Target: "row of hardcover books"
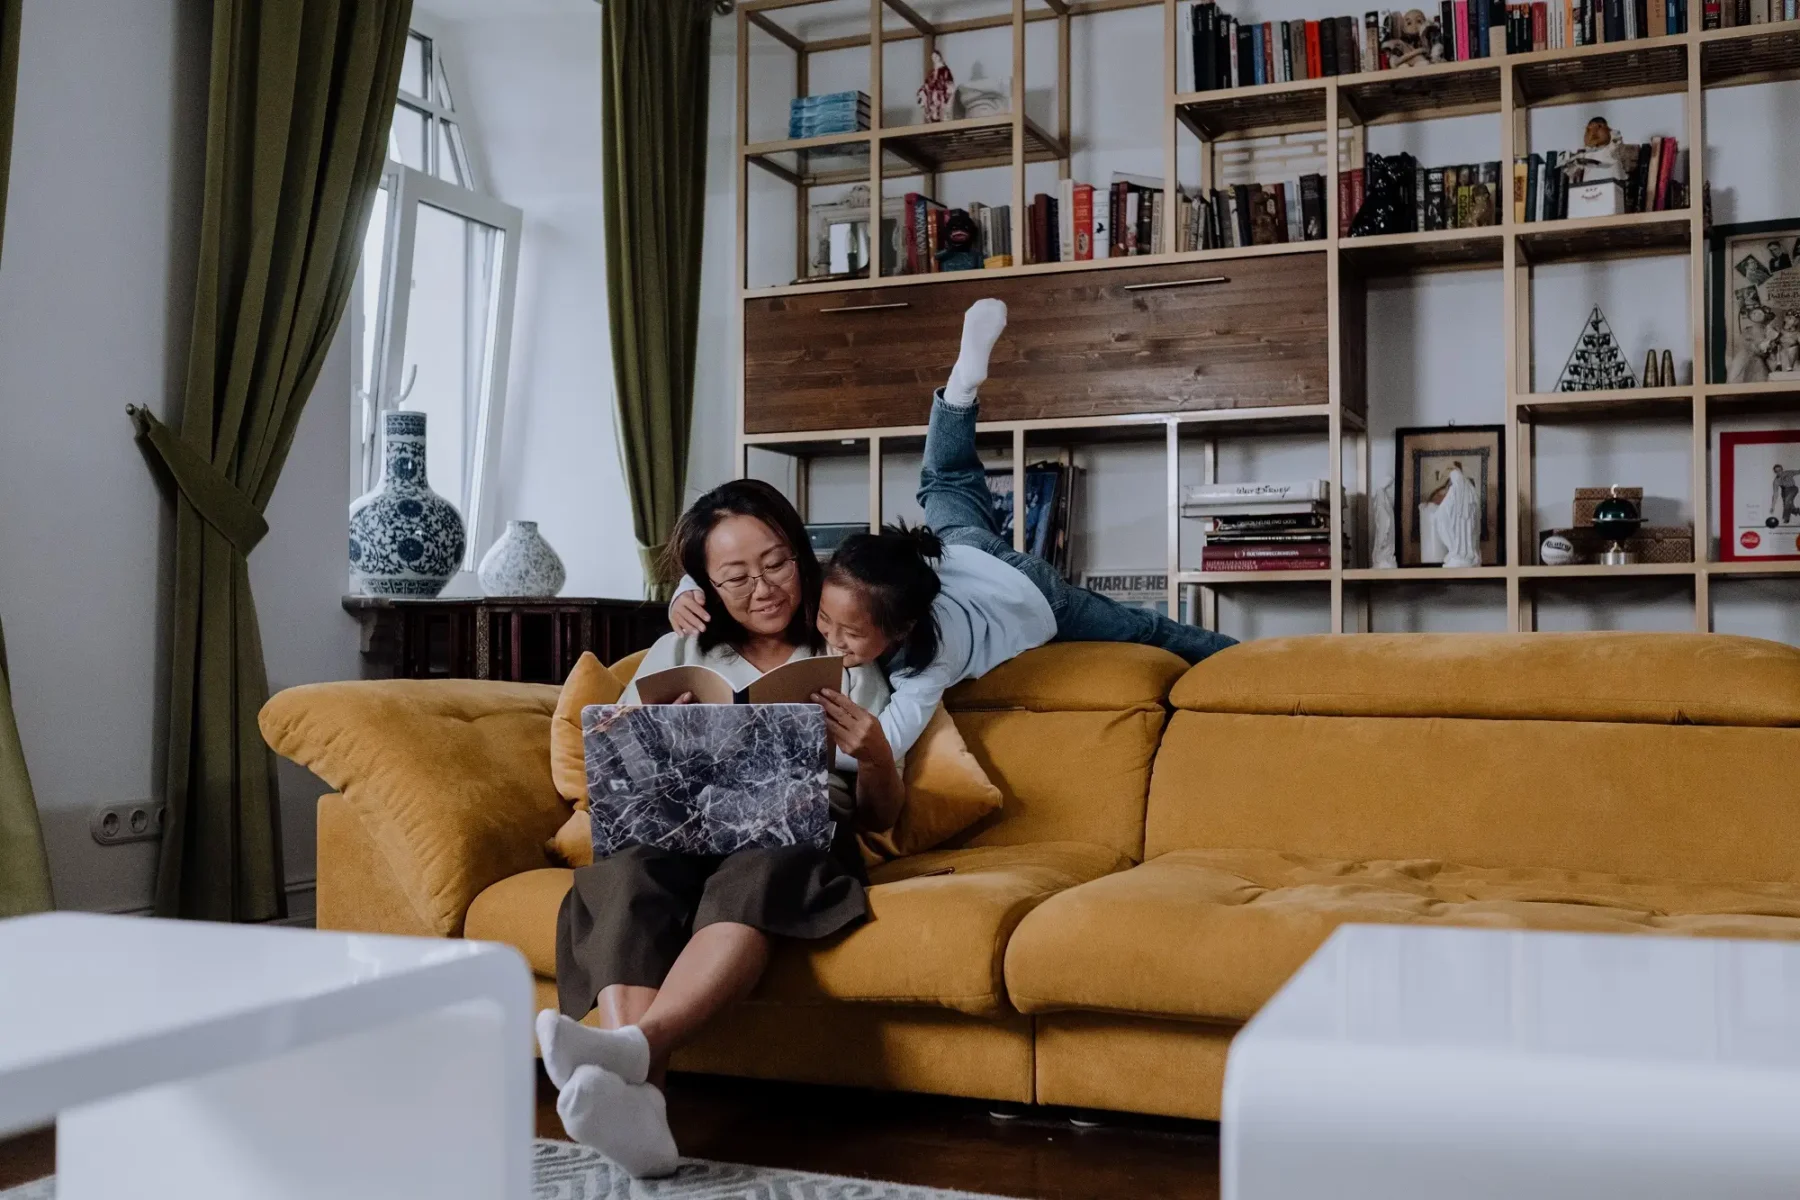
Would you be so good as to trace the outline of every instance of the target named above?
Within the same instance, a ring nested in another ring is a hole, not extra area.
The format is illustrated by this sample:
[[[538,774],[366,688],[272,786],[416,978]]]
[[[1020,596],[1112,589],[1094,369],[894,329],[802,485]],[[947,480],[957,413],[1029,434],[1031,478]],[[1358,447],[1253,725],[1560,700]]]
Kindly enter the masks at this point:
[[[937,254],[945,246],[945,224],[951,210],[933,198],[915,192],[904,195],[902,211],[904,258],[897,266],[901,274],[926,274],[944,271]],[[989,260],[1012,253],[1011,206],[971,203],[966,211],[977,227],[979,240],[977,255],[981,265],[994,265]]]
[[[1329,484],[1324,479],[1283,483],[1184,485],[1181,497],[1182,516],[1200,520],[1204,538],[1200,566],[1207,571],[1249,571],[1323,569],[1330,567],[1332,535],[1328,502]]]
[[[1326,214],[1323,175],[1307,174],[1293,180],[1233,186],[1212,190],[1205,195],[1183,193],[1177,232],[1177,245],[1184,250],[1228,248],[1324,239]]]
[[[1654,137],[1650,143],[1621,146],[1619,158],[1626,175],[1623,187],[1623,201],[1626,212],[1647,212],[1687,208],[1686,155],[1673,137]],[[1581,151],[1553,151],[1516,157],[1513,166],[1514,221],[1527,222],[1567,218],[1570,183],[1563,164],[1581,156]]]
[[[1056,194],[1036,193],[1028,214],[1028,260],[1032,262],[1060,262],[1154,254],[1163,243],[1165,218],[1162,180],[1116,172],[1109,188],[1102,192],[1093,185],[1072,180],[1061,180]]]
[[[1413,203],[1394,213],[1401,220],[1396,227],[1381,230],[1385,233],[1414,232],[1485,227],[1498,224],[1501,189],[1501,165],[1498,161],[1433,168],[1420,168],[1411,155],[1402,153],[1383,160],[1392,163]],[[1364,161],[1372,165],[1340,174],[1340,236],[1350,236],[1350,226],[1365,201],[1363,191],[1365,175],[1382,156],[1367,153]]]
[[[1506,44],[1509,54],[1619,42],[1686,32],[1688,28],[1688,0],[1535,0],[1531,3],[1508,6]]]

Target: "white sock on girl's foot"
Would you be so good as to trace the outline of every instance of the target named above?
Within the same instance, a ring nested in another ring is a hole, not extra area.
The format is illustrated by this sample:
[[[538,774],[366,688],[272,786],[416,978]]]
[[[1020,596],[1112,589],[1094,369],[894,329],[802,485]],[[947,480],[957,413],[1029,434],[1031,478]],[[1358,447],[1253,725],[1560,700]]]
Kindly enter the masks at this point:
[[[557,1111],[570,1138],[599,1151],[635,1178],[658,1178],[674,1173],[679,1165],[679,1154],[668,1124],[664,1096],[650,1084],[627,1084],[617,1074],[589,1064],[577,1068],[558,1096]]]
[[[554,1010],[546,1009],[538,1013],[536,1031],[546,1071],[553,1084],[560,1089],[567,1084],[577,1068],[586,1065],[601,1067],[618,1075],[628,1084],[641,1084],[646,1080],[650,1063],[650,1052],[646,1038],[637,1026],[629,1026],[616,1030],[593,1029],[573,1020]]]
[[[991,351],[1007,323],[1007,307],[1003,301],[992,298],[977,300],[965,314],[960,353],[944,391],[944,403],[951,408],[967,408],[975,402],[978,388],[986,379]]]

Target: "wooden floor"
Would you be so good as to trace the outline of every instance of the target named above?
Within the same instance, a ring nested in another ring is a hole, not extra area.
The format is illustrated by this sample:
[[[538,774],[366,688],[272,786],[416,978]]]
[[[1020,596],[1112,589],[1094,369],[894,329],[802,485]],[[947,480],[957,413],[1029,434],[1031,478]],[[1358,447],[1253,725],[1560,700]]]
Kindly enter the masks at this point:
[[[681,1151],[691,1157],[789,1168],[1041,1200],[1097,1200],[1151,1195],[1168,1200],[1216,1200],[1219,1194],[1217,1128],[1211,1124],[1074,1113],[1104,1122],[1096,1128],[1078,1128],[1065,1112],[1029,1110],[1014,1120],[997,1120],[978,1102],[688,1076],[671,1080],[668,1108]],[[49,1174],[54,1167],[54,1135],[45,1131],[0,1143],[0,1190]],[[554,1092],[540,1076],[538,1131],[542,1137],[565,1137],[554,1108]]]

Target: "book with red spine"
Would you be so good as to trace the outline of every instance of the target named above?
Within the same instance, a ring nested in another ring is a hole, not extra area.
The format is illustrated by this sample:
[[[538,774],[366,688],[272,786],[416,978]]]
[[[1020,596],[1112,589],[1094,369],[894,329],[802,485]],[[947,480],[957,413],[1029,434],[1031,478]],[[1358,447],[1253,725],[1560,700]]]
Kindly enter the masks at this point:
[[[1227,558],[1215,556],[1210,549],[1202,551],[1201,570],[1223,571],[1325,570],[1331,566],[1329,553],[1308,558]]]
[[[1453,17],[1453,29],[1452,34],[1454,49],[1454,60],[1460,62],[1468,60],[1470,56],[1468,41],[1468,0],[1455,0],[1452,7]]]
[[[1322,78],[1319,24],[1317,20],[1307,20],[1305,24],[1306,32],[1306,53],[1308,74],[1308,78]]]
[[[1074,241],[1074,260],[1091,260],[1094,256],[1094,226],[1093,185],[1078,182],[1072,189],[1072,202]]]
[[[1663,138],[1663,150],[1659,164],[1656,188],[1657,209],[1667,209],[1670,204],[1670,196],[1675,162],[1679,153],[1679,141],[1673,137]]]
[[[1543,50],[1548,48],[1548,17],[1546,0],[1535,0],[1531,7],[1533,50]]]
[[[1263,31],[1262,43],[1264,80],[1270,83],[1279,81],[1277,66],[1279,50],[1274,22],[1265,22],[1262,27]]]
[[[1319,537],[1309,541],[1282,542],[1278,541],[1254,541],[1215,543],[1209,540],[1203,548],[1203,555],[1216,560],[1283,560],[1329,558],[1330,552],[1328,537]]]

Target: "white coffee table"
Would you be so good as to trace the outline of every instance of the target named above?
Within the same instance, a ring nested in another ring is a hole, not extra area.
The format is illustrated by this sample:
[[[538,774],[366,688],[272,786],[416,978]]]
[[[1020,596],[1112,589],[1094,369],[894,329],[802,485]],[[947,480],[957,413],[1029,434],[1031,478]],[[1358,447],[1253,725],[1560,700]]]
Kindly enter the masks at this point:
[[[1788,1197],[1800,1195],[1800,945],[1790,943],[1395,926],[1342,926],[1234,1040],[1227,1062],[1221,1134],[1225,1200],[1411,1200],[1518,1200]]]
[[[53,913],[0,922],[0,1136],[56,1120],[58,1200],[295,1200],[417,1197],[432,1200],[521,1200],[529,1194],[535,1084],[531,1051],[532,977],[517,951],[492,944]]]

